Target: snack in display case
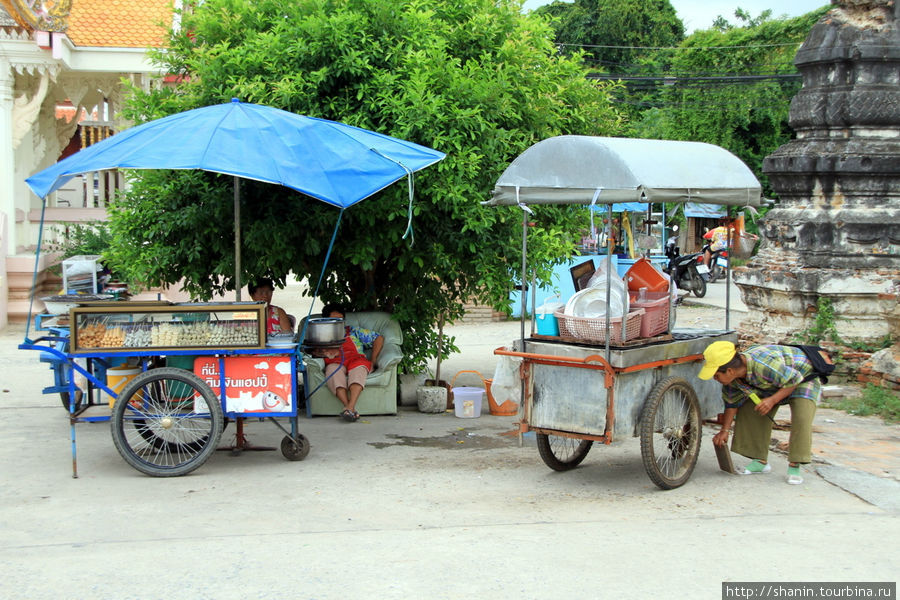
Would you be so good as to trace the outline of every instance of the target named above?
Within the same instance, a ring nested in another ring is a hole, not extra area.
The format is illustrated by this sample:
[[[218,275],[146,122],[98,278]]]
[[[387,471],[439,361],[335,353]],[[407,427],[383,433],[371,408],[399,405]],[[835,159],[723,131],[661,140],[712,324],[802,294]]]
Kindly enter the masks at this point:
[[[113,305],[77,307],[71,310],[72,326],[73,352],[144,350],[153,349],[195,349],[199,348],[246,349],[264,348],[266,343],[264,312],[265,303],[197,303],[147,306],[131,306],[125,301]]]

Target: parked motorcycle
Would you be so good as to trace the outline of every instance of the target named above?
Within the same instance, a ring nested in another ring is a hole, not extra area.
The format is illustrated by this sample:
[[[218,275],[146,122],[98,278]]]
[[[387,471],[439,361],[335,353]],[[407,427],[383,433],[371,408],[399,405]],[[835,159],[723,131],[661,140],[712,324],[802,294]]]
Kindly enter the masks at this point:
[[[703,263],[703,252],[684,255],[680,255],[680,250],[675,244],[675,238],[670,238],[667,243],[665,253],[669,261],[664,270],[675,282],[678,288],[688,290],[700,299],[706,295],[706,283],[704,275],[708,275],[709,270]]]

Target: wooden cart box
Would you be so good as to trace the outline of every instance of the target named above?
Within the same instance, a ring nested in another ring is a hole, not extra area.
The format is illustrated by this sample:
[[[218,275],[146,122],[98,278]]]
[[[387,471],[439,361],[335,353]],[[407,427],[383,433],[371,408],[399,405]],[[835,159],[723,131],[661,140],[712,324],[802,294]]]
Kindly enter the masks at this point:
[[[211,349],[263,349],[266,343],[265,303],[195,303],[160,305],[134,304],[117,302],[96,306],[75,307],[70,310],[71,344],[73,353],[120,352]]]

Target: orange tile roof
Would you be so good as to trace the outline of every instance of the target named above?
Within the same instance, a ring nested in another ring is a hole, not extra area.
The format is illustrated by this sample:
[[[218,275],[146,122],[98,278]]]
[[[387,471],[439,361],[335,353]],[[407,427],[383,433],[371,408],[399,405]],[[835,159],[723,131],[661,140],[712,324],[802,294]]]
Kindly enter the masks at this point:
[[[69,26],[66,33],[75,46],[88,47],[121,47],[137,48],[158,47],[163,44],[173,19],[173,0],[73,0],[68,20]]]

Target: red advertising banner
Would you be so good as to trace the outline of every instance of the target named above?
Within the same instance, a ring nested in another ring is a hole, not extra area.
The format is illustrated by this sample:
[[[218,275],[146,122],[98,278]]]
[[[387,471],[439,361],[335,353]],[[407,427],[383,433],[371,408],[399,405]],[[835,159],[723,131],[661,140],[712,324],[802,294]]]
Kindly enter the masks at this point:
[[[247,413],[273,413],[292,412],[291,400],[292,396],[291,357],[279,356],[239,356],[224,358],[226,398],[226,412]],[[219,359],[212,357],[197,357],[194,363],[194,372],[219,396],[220,386]],[[202,412],[203,406],[195,406],[196,412]],[[201,399],[196,404],[203,404]]]

